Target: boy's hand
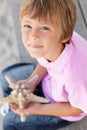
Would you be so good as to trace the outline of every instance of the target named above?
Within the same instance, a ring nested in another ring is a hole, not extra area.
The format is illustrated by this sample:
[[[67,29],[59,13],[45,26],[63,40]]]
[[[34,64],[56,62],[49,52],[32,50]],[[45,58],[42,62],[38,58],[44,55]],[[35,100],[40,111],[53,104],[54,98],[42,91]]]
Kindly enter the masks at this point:
[[[30,103],[23,109],[19,109],[17,105],[15,104],[11,104],[11,108],[13,112],[16,112],[14,113],[21,115],[19,114],[23,114],[27,116],[29,115],[38,114],[39,108],[40,108],[42,104],[38,103]]]
[[[36,74],[32,79],[28,80],[30,79],[19,80],[17,83],[18,86],[22,87],[22,86],[30,92],[34,92],[35,87],[33,87],[35,84],[36,79],[37,81],[38,76]]]
[[[32,83],[29,83],[27,79],[23,80],[19,80],[17,83],[18,87],[22,87],[28,91],[33,93],[34,92],[33,85]]]

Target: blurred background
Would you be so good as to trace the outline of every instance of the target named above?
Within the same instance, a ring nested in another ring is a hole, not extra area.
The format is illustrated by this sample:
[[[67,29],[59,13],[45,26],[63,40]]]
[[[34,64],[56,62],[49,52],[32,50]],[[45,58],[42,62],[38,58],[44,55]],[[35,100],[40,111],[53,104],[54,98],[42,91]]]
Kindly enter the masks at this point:
[[[0,72],[6,67],[14,63],[19,62],[19,56],[17,47],[17,43],[15,34],[13,21],[12,17],[11,10],[7,1],[9,0],[0,0]],[[2,117],[0,114],[0,130],[2,130]],[[0,90],[0,98],[2,97],[2,93]]]
[[[17,47],[17,43],[14,29],[13,21],[11,13],[11,10],[7,1],[8,0],[0,0],[0,72],[3,68],[7,67],[7,66],[19,61],[19,59]]]

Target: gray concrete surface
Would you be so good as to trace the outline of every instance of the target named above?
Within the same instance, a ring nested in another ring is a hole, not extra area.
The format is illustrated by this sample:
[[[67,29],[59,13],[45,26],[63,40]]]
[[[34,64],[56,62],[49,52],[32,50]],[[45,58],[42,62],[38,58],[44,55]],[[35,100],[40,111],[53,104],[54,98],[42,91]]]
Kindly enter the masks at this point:
[[[4,67],[8,67],[6,66],[13,64],[11,63],[19,62],[19,59],[17,47],[17,43],[14,29],[13,21],[11,13],[11,10],[9,6],[9,3],[7,3],[7,0],[0,0],[0,72]]]
[[[9,6],[9,3],[7,3],[7,0],[0,0],[0,71],[6,67],[14,63],[19,62],[20,62],[19,57],[18,49],[17,48],[17,42],[14,29],[13,18],[12,20],[11,10]],[[0,130],[2,130],[2,119],[3,119],[1,115],[0,116]],[[2,98],[2,94],[0,89],[0,98]]]

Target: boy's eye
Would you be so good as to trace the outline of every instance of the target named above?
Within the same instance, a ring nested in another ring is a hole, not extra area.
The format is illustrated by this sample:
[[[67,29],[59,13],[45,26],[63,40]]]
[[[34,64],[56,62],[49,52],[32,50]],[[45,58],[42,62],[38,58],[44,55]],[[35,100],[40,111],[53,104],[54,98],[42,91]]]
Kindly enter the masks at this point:
[[[22,27],[31,29],[32,27],[29,25],[25,25]]]
[[[50,29],[48,27],[44,26],[45,27],[40,28],[45,31],[49,31]]]

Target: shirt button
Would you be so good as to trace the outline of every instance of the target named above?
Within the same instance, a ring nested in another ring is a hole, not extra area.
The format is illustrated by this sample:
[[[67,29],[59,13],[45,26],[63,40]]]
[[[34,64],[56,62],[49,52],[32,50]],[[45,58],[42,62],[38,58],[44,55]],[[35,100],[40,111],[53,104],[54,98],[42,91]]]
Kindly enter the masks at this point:
[[[49,69],[48,67],[48,71],[51,71],[50,67]]]

